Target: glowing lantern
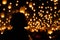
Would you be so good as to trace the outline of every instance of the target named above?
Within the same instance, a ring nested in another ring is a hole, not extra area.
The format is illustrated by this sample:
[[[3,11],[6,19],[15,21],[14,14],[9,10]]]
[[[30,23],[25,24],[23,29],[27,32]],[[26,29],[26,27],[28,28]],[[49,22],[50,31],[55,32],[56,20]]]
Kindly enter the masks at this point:
[[[26,2],[27,5],[29,2]]]
[[[52,34],[54,32],[52,30],[48,30],[48,34]]]
[[[16,5],[17,6],[18,6],[17,2]]]
[[[25,6],[24,6],[20,8],[20,13],[25,13]]]
[[[36,30],[32,29],[29,31],[33,32]]]
[[[9,30],[11,30],[13,28],[10,24],[9,27],[6,28]]]
[[[7,29],[6,28],[6,26],[4,26],[0,29],[3,30]]]
[[[59,0],[54,0],[54,2],[57,2]]]
[[[1,23],[1,19],[0,21]]]
[[[8,9],[11,9],[12,8],[11,5],[8,5]]]
[[[2,0],[2,4],[5,4],[3,5],[7,4],[7,0]]]
[[[0,33],[3,34],[3,31]]]
[[[49,36],[50,39],[53,39],[51,38],[53,37]]]
[[[5,14],[3,13],[1,13],[1,18],[4,18],[5,16]]]
[[[3,8],[3,12],[4,11],[7,9]]]
[[[54,0],[49,0],[52,1]]]
[[[29,6],[31,9],[33,5],[32,6],[32,2],[31,3],[30,1]]]

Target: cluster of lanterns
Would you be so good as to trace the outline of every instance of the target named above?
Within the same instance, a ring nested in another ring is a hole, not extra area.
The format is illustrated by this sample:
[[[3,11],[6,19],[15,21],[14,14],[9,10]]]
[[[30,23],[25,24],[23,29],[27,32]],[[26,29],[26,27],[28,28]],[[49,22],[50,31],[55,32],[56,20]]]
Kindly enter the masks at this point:
[[[8,7],[9,13],[10,11],[11,13],[18,12],[23,13],[26,17],[28,22],[28,26],[24,28],[27,30],[30,30],[32,32],[36,31],[37,33],[39,29],[41,32],[42,30],[46,31],[46,28],[48,30],[48,34],[52,34],[54,32],[52,31],[60,30],[60,21],[59,23],[60,19],[60,18],[59,18],[56,20],[53,21],[55,22],[52,21],[54,16],[55,19],[57,16],[59,17],[59,14],[57,13],[60,13],[60,9],[57,11],[54,11],[54,15],[53,12],[52,14],[53,10],[56,10],[57,8],[56,4],[58,4],[58,0],[49,0],[52,1],[54,4],[54,8],[51,7],[53,6],[48,6],[44,7],[45,4],[43,2],[42,4],[38,6],[39,11],[36,13],[37,9],[35,7],[36,5],[34,1],[34,4],[31,0],[31,2],[26,1],[26,5],[28,5],[28,8],[27,7],[25,6],[20,7],[20,9],[19,10],[15,10],[14,12],[14,10],[11,12],[12,7],[13,9],[12,4],[13,3],[9,3]],[[1,13],[0,17],[4,19],[5,18],[7,18],[4,16],[7,16],[3,13]],[[7,0],[2,0],[2,4],[5,5],[7,4]],[[33,15],[32,17],[31,15],[32,13],[28,13],[31,11],[28,11],[28,9],[29,8],[34,12]],[[18,3],[19,1],[18,0],[15,2],[17,2],[15,6],[16,6],[20,5]],[[6,26],[6,23],[10,24],[7,22],[5,23],[2,22],[4,26]],[[10,29],[8,26],[8,30],[9,28],[11,31],[12,27],[10,25]],[[5,19],[8,20],[10,23],[10,18]],[[6,28],[6,27],[3,27],[1,28],[5,30]],[[7,9],[3,8],[3,12],[4,11]],[[50,3],[48,1],[45,3]],[[47,10],[42,10],[45,8]],[[51,12],[51,13],[49,12],[50,10]],[[1,19],[0,22],[2,21]],[[57,25],[58,23],[58,27]],[[49,9],[49,10],[48,11],[48,9]],[[10,17],[11,17],[11,16],[10,15]],[[52,25],[51,26],[51,24],[52,24]],[[0,30],[1,30],[1,29],[0,28]],[[51,38],[51,37],[50,36],[50,38]]]

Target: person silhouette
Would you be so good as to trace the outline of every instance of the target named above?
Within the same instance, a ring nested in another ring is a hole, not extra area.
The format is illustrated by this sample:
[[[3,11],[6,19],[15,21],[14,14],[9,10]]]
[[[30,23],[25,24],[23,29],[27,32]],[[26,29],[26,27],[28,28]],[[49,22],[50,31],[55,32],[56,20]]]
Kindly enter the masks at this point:
[[[4,35],[3,38],[5,40],[29,40],[28,34],[27,30],[26,30],[23,28],[27,26],[27,22],[26,18],[23,13],[17,12],[19,13],[16,13],[12,14],[12,17],[10,23],[12,27],[13,25],[13,29],[11,31],[7,31],[2,35]]]

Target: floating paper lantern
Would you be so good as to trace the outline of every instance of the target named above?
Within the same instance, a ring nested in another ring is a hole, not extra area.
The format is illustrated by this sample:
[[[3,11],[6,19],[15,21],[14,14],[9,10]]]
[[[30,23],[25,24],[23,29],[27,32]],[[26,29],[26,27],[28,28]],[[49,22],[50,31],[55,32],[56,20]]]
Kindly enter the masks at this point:
[[[20,8],[20,13],[25,13],[25,6],[24,6]]]
[[[13,7],[10,5],[8,5],[8,9],[11,9]]]
[[[54,2],[57,2],[59,0],[54,0]]]
[[[1,18],[4,18],[5,16],[5,14],[3,13],[1,13]]]
[[[34,7],[33,6],[32,2],[30,2],[29,5],[30,8]]]
[[[5,4],[3,5],[7,4],[7,0],[2,0],[2,4]]]
[[[54,32],[52,30],[48,30],[48,34],[52,34]]]

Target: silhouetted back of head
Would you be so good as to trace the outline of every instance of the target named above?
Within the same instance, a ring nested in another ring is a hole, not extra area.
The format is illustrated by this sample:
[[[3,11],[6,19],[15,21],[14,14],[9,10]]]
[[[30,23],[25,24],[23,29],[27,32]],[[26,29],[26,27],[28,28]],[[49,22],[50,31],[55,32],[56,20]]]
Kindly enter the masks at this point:
[[[27,24],[26,18],[23,13],[17,12],[19,13],[16,13],[12,14],[11,22],[10,23],[13,27],[18,28],[22,28],[28,25]]]

